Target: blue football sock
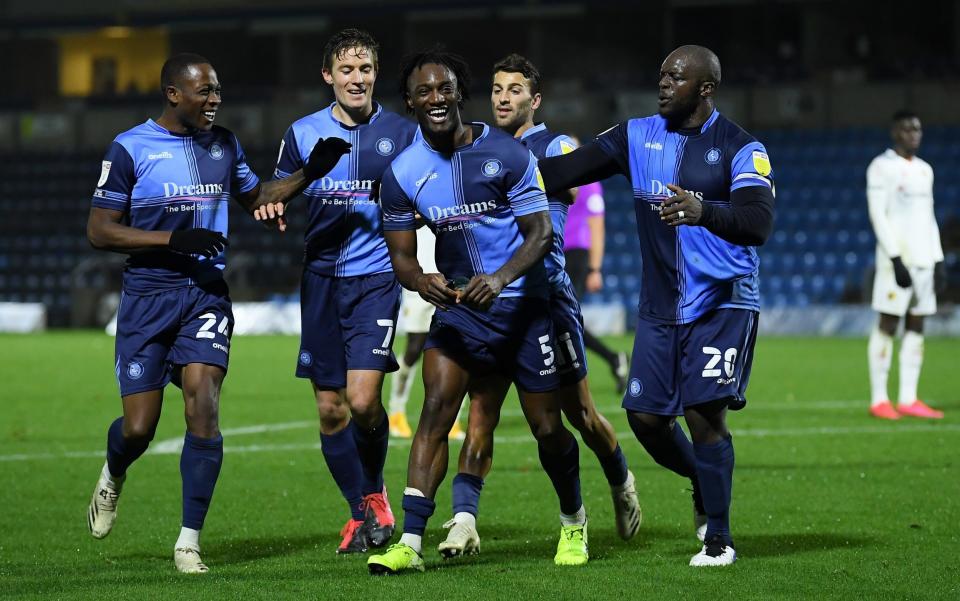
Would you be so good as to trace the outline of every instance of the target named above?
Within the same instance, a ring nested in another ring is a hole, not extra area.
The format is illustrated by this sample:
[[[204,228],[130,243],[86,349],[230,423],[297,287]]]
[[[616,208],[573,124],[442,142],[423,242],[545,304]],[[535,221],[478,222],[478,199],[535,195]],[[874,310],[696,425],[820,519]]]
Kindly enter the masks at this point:
[[[404,511],[404,516],[403,533],[423,536],[426,528],[427,522],[434,512],[435,508],[435,504],[433,500],[420,496],[404,494],[402,502],[402,507]]]
[[[362,501],[361,484],[363,474],[353,434],[349,426],[332,435],[320,434],[322,453],[327,466],[349,507],[353,520],[364,520],[364,512],[361,508]]]
[[[606,457],[598,457],[605,476],[610,486],[613,487],[621,486],[626,482],[628,469],[625,457],[619,444],[612,454]]]
[[[365,496],[383,491],[383,471],[387,453],[389,438],[389,420],[385,411],[380,424],[370,431],[365,430],[357,425],[356,420],[351,420],[350,428],[352,430],[362,469],[361,493]]]
[[[108,430],[107,447],[107,458],[108,468],[112,476],[119,478],[125,474],[130,465],[144,453],[148,447],[150,440],[138,438],[125,438],[122,433],[123,417],[118,417],[110,426]]]
[[[452,503],[454,515],[461,512],[466,512],[476,516],[478,515],[478,508],[481,491],[484,483],[483,479],[474,475],[466,473],[459,473],[453,478],[452,493]]]
[[[728,437],[715,444],[694,444],[699,488],[708,518],[706,539],[719,535],[727,542],[731,542],[729,523],[729,510],[731,499],[734,462],[734,451],[732,439]]]
[[[566,450],[558,454],[548,452],[542,444],[538,444],[538,451],[541,464],[552,482],[558,497],[560,504],[561,513],[569,515],[576,514],[583,505],[581,496],[579,472],[579,448],[575,438],[569,434],[570,443]]]
[[[181,453],[180,468],[182,481],[183,513],[182,527],[201,530],[208,510],[220,471],[223,457],[223,436],[210,439],[201,438],[186,432],[183,449]]]

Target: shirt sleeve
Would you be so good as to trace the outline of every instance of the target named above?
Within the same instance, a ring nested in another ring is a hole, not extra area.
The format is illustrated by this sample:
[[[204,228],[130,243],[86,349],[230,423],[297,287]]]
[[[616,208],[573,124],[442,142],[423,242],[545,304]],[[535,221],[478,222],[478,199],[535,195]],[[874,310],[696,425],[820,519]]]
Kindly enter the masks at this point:
[[[867,197],[869,216],[878,243],[889,258],[901,256],[901,251],[891,223],[887,215],[887,210],[891,195],[890,184],[881,160],[875,159],[867,169]]]
[[[299,147],[296,138],[294,128],[290,126],[281,141],[280,149],[278,154],[277,163],[274,174],[274,179],[281,179],[289,176],[294,172],[303,167],[303,162]]]
[[[546,150],[546,156],[548,157],[561,156],[574,151],[578,146],[569,136],[563,135],[559,135],[551,141]]]
[[[108,149],[102,162],[101,173],[92,200],[92,206],[107,209],[126,212],[130,206],[130,201],[133,189],[136,183],[136,175],[134,161],[126,148],[114,140]]]
[[[768,188],[772,188],[773,173],[771,163],[765,148],[760,142],[752,141],[742,147],[734,157],[731,166],[731,192],[740,188],[750,186],[764,186]]]
[[[515,173],[522,173],[522,175],[507,192],[507,199],[515,216],[522,216],[542,211],[548,211],[549,207],[547,197],[540,182],[540,178],[537,168],[537,161],[532,152],[526,150],[527,162],[525,170],[515,169]]]
[[[629,176],[629,138],[628,134],[629,122],[623,122],[599,134],[596,139],[597,144],[616,162],[622,174]]]
[[[231,189],[234,195],[243,194],[252,190],[258,186],[260,182],[258,177],[250,168],[246,161],[245,154],[239,142],[238,138],[234,135],[234,141],[236,149],[236,157],[233,170],[232,177]]]
[[[380,204],[383,217],[382,222],[384,231],[411,231],[416,230],[415,216],[416,212],[413,204],[398,182],[392,167],[388,167],[383,176],[380,188]]]

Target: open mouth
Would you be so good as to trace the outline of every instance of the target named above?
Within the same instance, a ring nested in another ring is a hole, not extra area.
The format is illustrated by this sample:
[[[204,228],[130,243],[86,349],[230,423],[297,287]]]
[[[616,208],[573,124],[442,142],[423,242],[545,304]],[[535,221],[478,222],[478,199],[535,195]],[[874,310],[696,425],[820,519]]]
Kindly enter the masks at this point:
[[[445,121],[448,114],[448,109],[445,105],[441,107],[435,107],[428,110],[427,113],[428,118],[431,122],[439,124]]]
[[[366,88],[353,88],[351,89],[347,89],[346,91],[349,96],[355,99],[363,99],[366,95]]]
[[[215,119],[216,115],[216,110],[209,110],[202,113],[205,118],[212,123]]]
[[[501,107],[497,107],[496,111],[496,115],[501,118],[505,118],[513,111],[509,108]]]

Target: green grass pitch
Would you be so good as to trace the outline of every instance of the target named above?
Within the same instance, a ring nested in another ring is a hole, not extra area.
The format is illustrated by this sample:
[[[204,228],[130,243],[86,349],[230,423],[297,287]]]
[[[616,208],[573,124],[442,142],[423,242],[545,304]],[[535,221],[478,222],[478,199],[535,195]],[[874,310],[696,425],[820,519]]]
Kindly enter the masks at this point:
[[[653,464],[630,434],[606,367],[593,359],[592,389],[598,405],[616,427],[638,483],[644,517],[639,535],[627,543],[616,538],[607,486],[594,456],[581,444],[582,485],[590,520],[590,562],[585,568],[559,569],[551,563],[558,533],[557,504],[515,400],[507,400],[495,460],[482,497],[479,522],[483,554],[460,562],[442,562],[435,549],[450,511],[450,485],[459,444],[451,444],[453,459],[425,540],[426,573],[385,579],[368,576],[364,557],[334,555],[346,509],[319,452],[314,403],[307,383],[292,377],[298,342],[290,337],[237,337],[220,410],[227,455],[201,543],[211,573],[197,578],[176,574],[171,557],[181,518],[177,442],[184,430],[179,392],[171,387],[153,449],[131,468],[113,534],[99,542],[86,532],[86,507],[102,462],[107,425],[121,411],[113,370],[113,340],[96,332],[0,337],[0,598],[39,599],[475,599],[793,599],[960,598],[960,578],[955,567],[960,549],[960,475],[957,468],[960,445],[960,341],[928,339],[921,395],[948,414],[939,424],[908,419],[893,424],[867,418],[866,340],[760,338],[746,410],[729,416],[737,453],[732,524],[740,561],[730,568],[693,570],[686,565],[699,546],[693,535],[689,494],[683,480]],[[409,443],[393,440],[385,473],[396,511],[404,482]],[[417,384],[410,410],[412,421],[419,414]],[[627,350],[631,341],[625,337],[610,342]]]

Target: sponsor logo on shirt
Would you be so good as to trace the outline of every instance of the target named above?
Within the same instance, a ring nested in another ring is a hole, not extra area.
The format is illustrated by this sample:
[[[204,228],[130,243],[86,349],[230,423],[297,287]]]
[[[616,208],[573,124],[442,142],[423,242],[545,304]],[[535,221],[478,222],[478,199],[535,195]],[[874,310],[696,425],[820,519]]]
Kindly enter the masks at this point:
[[[650,193],[654,195],[671,197],[675,195],[675,193],[665,186],[667,185],[658,180],[651,180],[650,185]],[[701,201],[703,200],[703,193],[696,191],[688,191],[696,198]]]
[[[326,176],[317,180],[319,184],[320,189],[324,191],[372,191],[373,180],[335,180],[330,177]]]
[[[191,196],[209,194],[223,194],[223,183],[180,185],[174,182],[166,182],[163,184],[164,196],[168,198],[178,196]]]
[[[459,206],[444,207],[432,206],[427,207],[427,213],[432,222],[453,217],[462,217],[484,213],[493,210],[497,208],[497,200],[490,200],[489,201],[477,202]]]
[[[646,142],[644,145],[645,148],[652,150],[661,151],[663,147],[662,143],[658,142]]]
[[[439,177],[439,173],[433,172],[415,181],[415,186],[419,188],[421,186],[427,181],[436,179]]]
[[[148,154],[148,160],[171,159],[173,158],[173,154],[167,151],[162,152],[153,154]]]

